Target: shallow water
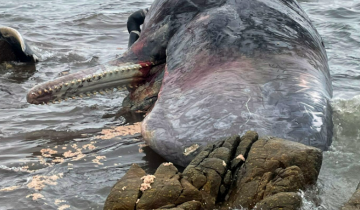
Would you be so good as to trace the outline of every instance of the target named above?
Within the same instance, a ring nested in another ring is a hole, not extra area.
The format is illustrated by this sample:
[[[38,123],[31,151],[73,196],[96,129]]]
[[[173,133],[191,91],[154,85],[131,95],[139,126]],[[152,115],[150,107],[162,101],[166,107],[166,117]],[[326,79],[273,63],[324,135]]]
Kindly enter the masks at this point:
[[[41,61],[35,66],[13,65],[0,65],[0,209],[52,209],[69,207],[69,209],[101,209],[111,187],[126,171],[132,163],[138,163],[151,174],[162,160],[147,147],[143,148],[140,134],[136,130],[128,130],[126,126],[117,138],[103,139],[99,137],[101,130],[123,125],[126,121],[122,118],[115,120],[108,116],[117,112],[127,92],[121,92],[84,101],[80,100],[64,102],[60,105],[44,106],[34,106],[26,103],[25,94],[34,85],[57,77],[60,72],[69,71],[73,72],[105,62],[124,52],[127,45],[126,21],[129,14],[138,9],[148,7],[152,1],[108,0],[100,2],[93,0],[58,0],[49,2],[38,0],[30,1],[21,0],[14,2],[4,0],[0,6],[0,17],[3,25],[17,28],[28,41],[40,57]],[[359,174],[360,166],[360,132],[358,128],[360,121],[360,95],[359,79],[360,75],[360,0],[320,0],[318,1],[302,1],[301,5],[313,21],[324,40],[328,54],[334,89],[334,134],[333,145],[330,151],[325,152],[318,187],[305,193],[309,198],[304,199],[306,209],[337,209],[351,196],[360,180]],[[30,194],[39,193],[44,197],[34,201]],[[55,154],[44,153],[44,149],[51,149]]]

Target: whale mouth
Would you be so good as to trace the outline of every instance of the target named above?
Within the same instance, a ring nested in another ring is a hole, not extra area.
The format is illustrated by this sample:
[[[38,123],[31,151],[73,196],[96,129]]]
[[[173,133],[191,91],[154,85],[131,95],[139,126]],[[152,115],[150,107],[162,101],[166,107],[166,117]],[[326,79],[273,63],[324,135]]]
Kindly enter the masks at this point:
[[[59,103],[71,99],[91,97],[97,94],[103,94],[111,92],[115,90],[123,90],[127,88],[133,89],[138,87],[146,78],[150,70],[155,64],[152,62],[141,62],[137,63],[124,63],[116,65],[102,65],[80,71],[79,72],[61,77],[54,80],[37,85],[30,90],[27,95],[27,102],[36,105],[40,104]]]

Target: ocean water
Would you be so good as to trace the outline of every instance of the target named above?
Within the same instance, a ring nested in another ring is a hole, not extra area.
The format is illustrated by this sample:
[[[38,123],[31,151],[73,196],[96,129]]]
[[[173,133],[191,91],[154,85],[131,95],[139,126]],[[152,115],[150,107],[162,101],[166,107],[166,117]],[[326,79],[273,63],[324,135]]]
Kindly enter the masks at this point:
[[[124,125],[125,120],[121,118],[115,120],[112,116],[119,110],[126,92],[120,92],[85,100],[69,101],[49,106],[36,106],[27,104],[25,97],[28,90],[36,84],[55,78],[61,73],[72,72],[99,64],[112,59],[126,51],[128,35],[126,28],[127,17],[136,10],[150,6],[153,1],[107,0],[100,1],[92,0],[59,0],[49,1],[39,0],[27,1],[23,0],[11,1],[0,0],[0,13],[1,25],[13,27],[19,30],[31,45],[34,51],[39,55],[41,62],[33,66],[9,64],[0,66],[0,209],[102,209],[105,200],[111,188],[125,173],[132,163],[139,163],[148,173],[152,173],[163,160],[148,148],[144,146],[136,123],[134,126]],[[351,196],[360,180],[359,172],[360,168],[360,90],[360,0],[308,0],[299,2],[312,20],[324,40],[328,54],[334,90],[333,106],[334,134],[332,148],[324,153],[324,161],[317,186],[304,192],[304,209],[339,209]],[[112,129],[121,125],[122,129]]]

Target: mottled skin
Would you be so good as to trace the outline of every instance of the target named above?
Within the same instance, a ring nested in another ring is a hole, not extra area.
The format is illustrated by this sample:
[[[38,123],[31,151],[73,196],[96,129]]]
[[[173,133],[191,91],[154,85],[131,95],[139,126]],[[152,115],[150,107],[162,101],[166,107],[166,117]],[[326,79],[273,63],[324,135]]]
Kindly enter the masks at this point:
[[[142,123],[142,133],[145,140],[157,153],[172,162],[184,166],[208,143],[228,135],[241,134],[248,130],[255,130],[262,136],[270,135],[295,141],[323,149],[327,149],[331,142],[332,130],[331,109],[329,103],[332,91],[326,53],[321,38],[305,13],[294,0],[276,0],[272,1],[258,0],[155,0],[146,17],[140,39],[118,60],[111,62],[112,66],[120,66],[127,62],[139,63],[143,62],[159,64],[166,62],[164,77],[155,105]],[[149,74],[150,68],[142,68],[135,78],[137,83],[153,76]],[[28,96],[29,101],[41,102],[32,90],[49,87],[50,81],[31,90]],[[69,75],[62,80],[71,80],[77,76]],[[85,70],[80,74],[91,74],[94,72]],[[191,152],[188,147],[196,151]]]

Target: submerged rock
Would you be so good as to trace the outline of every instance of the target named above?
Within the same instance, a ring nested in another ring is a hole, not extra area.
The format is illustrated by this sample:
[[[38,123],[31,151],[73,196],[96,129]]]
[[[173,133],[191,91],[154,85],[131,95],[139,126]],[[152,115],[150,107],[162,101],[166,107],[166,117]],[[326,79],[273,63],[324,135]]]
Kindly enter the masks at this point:
[[[256,132],[249,131],[243,137],[235,136],[229,137],[209,145],[197,155],[182,173],[178,172],[177,168],[171,164],[167,163],[160,165],[156,172],[154,181],[147,190],[142,192],[140,188],[142,183],[141,177],[145,174],[137,165],[132,166],[125,176],[115,185],[106,201],[104,209],[211,209],[234,208],[242,207],[252,209],[298,209],[301,205],[301,198],[297,192],[309,185],[315,184],[320,170],[322,159],[322,152],[318,149],[298,143],[276,138],[259,139]],[[129,194],[120,191],[121,186],[129,186]]]
[[[360,209],[360,182],[359,185],[357,187],[356,191],[347,203],[343,206],[342,210],[356,210]]]

